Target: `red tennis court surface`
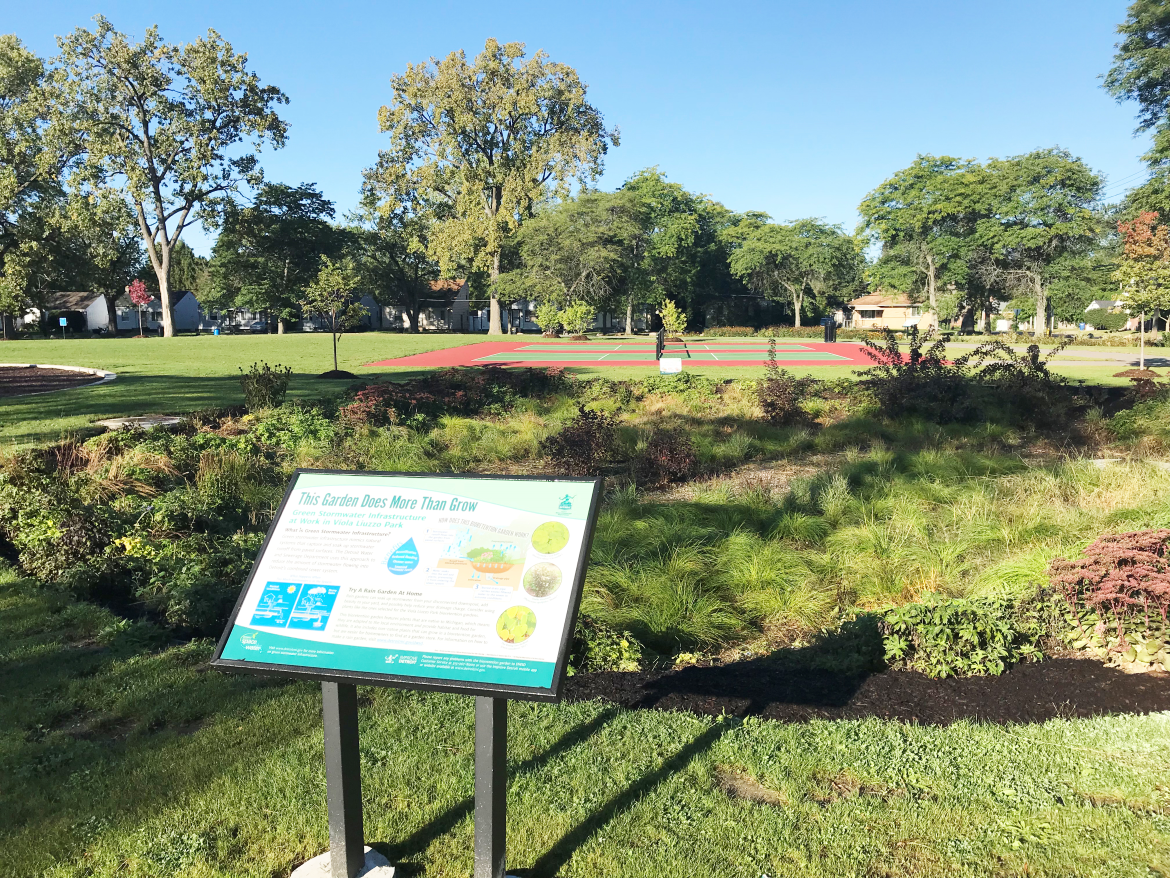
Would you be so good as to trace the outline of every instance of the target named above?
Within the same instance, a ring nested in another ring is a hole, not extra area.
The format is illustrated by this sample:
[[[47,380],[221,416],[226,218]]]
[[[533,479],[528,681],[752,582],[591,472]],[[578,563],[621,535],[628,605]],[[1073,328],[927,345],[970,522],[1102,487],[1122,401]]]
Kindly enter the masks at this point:
[[[646,366],[655,364],[654,339],[592,340],[586,343],[527,337],[508,341],[477,343],[369,363],[369,367],[440,368],[462,366],[556,366],[577,365],[600,366]],[[662,358],[678,358],[693,364],[747,366],[764,364],[767,359],[768,341],[763,339],[719,339],[707,341],[690,341],[667,344]],[[864,348],[858,344],[796,341],[777,341],[776,358],[780,365],[815,365],[870,366],[873,362],[863,353]]]

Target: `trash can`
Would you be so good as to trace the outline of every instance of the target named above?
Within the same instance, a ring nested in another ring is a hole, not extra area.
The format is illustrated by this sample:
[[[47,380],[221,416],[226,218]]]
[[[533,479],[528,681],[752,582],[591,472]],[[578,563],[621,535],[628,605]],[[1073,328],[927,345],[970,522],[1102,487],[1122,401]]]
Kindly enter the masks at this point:
[[[832,343],[836,341],[836,325],[835,318],[831,317],[822,318],[821,323],[824,329],[824,341],[827,343]]]

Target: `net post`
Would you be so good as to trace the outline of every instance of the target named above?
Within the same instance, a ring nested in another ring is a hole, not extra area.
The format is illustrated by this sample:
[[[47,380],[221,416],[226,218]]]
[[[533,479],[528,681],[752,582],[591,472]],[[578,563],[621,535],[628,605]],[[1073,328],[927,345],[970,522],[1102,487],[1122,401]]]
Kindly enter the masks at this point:
[[[330,868],[332,878],[354,878],[363,867],[365,862],[363,817],[362,810],[356,684],[322,682],[324,742],[327,789],[327,801],[330,847]]]
[[[475,700],[475,775],[474,800],[474,878],[505,878],[507,751],[507,699],[476,695]]]

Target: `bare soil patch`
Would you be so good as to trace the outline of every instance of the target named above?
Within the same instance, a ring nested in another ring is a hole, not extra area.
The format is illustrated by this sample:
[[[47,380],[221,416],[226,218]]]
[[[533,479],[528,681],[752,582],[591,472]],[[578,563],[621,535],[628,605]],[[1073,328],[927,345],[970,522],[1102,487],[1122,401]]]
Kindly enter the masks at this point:
[[[774,720],[802,722],[814,719],[848,719],[875,717],[944,726],[964,719],[998,723],[1036,723],[1055,718],[1070,718],[1114,714],[1136,714],[1170,710],[1170,675],[1163,673],[1129,674],[1092,660],[1059,658],[1019,665],[1000,676],[935,679],[913,672],[847,673],[798,667],[765,658],[708,667],[692,666],[680,670],[578,674],[567,681],[565,691],[567,700],[604,699],[626,707],[686,711],[703,715],[758,716]]]
[[[100,376],[91,373],[39,367],[9,366],[1,366],[0,371],[0,398],[67,389],[95,383],[100,380]]]

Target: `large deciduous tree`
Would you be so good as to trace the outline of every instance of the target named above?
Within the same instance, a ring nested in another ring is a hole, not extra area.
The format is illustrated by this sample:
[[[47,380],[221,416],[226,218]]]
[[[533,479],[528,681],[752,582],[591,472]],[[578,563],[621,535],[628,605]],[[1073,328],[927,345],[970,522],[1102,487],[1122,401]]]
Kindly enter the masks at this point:
[[[1170,170],[1170,6],[1161,0],[1136,0],[1127,9],[1127,19],[1116,29],[1123,38],[1116,46],[1113,65],[1104,78],[1105,87],[1120,102],[1133,99],[1138,105],[1138,132],[1153,131],[1153,146],[1144,158],[1154,171]]]
[[[862,218],[861,232],[882,243],[882,254],[872,271],[876,284],[908,294],[914,300],[926,299],[933,314],[939,315],[939,290],[952,283],[963,284],[966,279],[966,243],[980,212],[972,197],[975,193],[969,182],[972,162],[945,156],[920,155],[913,164],[891,176],[865,198],[858,208]]]
[[[148,29],[141,43],[134,43],[99,15],[94,30],[79,29],[59,40],[63,113],[67,113],[84,142],[84,165],[78,179],[88,185],[113,187],[130,202],[158,284],[166,337],[174,334],[169,275],[172,253],[185,228],[198,219],[209,225],[242,184],[258,185],[262,178],[257,155],[265,142],[279,148],[284,143],[286,127],[273,107],[288,100],[276,87],[266,86],[247,67],[247,59],[211,29],[205,37],[183,45],[165,43],[154,26]]]
[[[293,186],[266,182],[258,191],[251,205],[242,208],[234,203],[225,206],[222,229],[214,247],[208,271],[210,278],[207,301],[222,307],[237,307],[276,315],[278,331],[283,333],[285,321],[295,318],[305,287],[317,276],[322,256],[336,256],[341,249],[343,236],[329,223],[334,216],[334,207],[312,183]]]
[[[1103,182],[1086,164],[1063,149],[1052,148],[1006,159],[992,159],[983,167],[978,184],[985,191],[985,201],[990,207],[986,215],[977,221],[972,238],[986,257],[980,268],[991,285],[1028,296],[1035,304],[1034,336],[1043,336],[1048,313],[1048,289],[1059,265],[1070,257],[1087,253],[1098,238],[1098,223],[1094,210]]]
[[[491,287],[489,335],[503,332],[496,287],[505,238],[519,228],[543,198],[568,196],[573,180],[586,184],[599,177],[607,147],[618,143],[618,131],[605,129],[601,113],[586,100],[587,88],[572,67],[551,61],[543,51],[526,58],[523,43],[501,44],[492,38],[470,65],[462,51],[408,68],[392,78],[393,100],[378,112],[381,129],[390,134],[390,147],[380,153],[377,165],[366,176],[382,195],[387,210],[393,213],[405,193],[419,192],[446,205],[449,214],[438,220],[428,246],[446,275],[462,263],[490,272]]]
[[[789,224],[754,224],[730,257],[730,270],[761,295],[777,300],[787,299],[792,302],[795,326],[799,327],[807,295],[822,299],[827,292],[853,290],[859,279],[864,262],[857,240],[845,234],[840,226],[830,225],[815,219],[802,219]]]
[[[1140,317],[1140,368],[1145,368],[1144,355],[1145,318],[1148,313],[1157,314],[1161,309],[1170,308],[1170,230],[1164,225],[1157,225],[1158,216],[1157,212],[1142,212],[1131,222],[1119,222],[1118,231],[1122,239],[1122,255],[1113,277],[1121,288],[1121,299],[1130,315],[1137,313]]]
[[[0,319],[5,339],[10,335],[13,319],[22,315],[33,302],[33,292],[40,284],[58,275],[64,256],[75,254],[78,239],[69,240],[64,233],[70,222],[86,205],[68,203],[62,180],[78,158],[78,145],[70,130],[52,111],[53,81],[42,60],[26,49],[15,35],[0,35]]]

